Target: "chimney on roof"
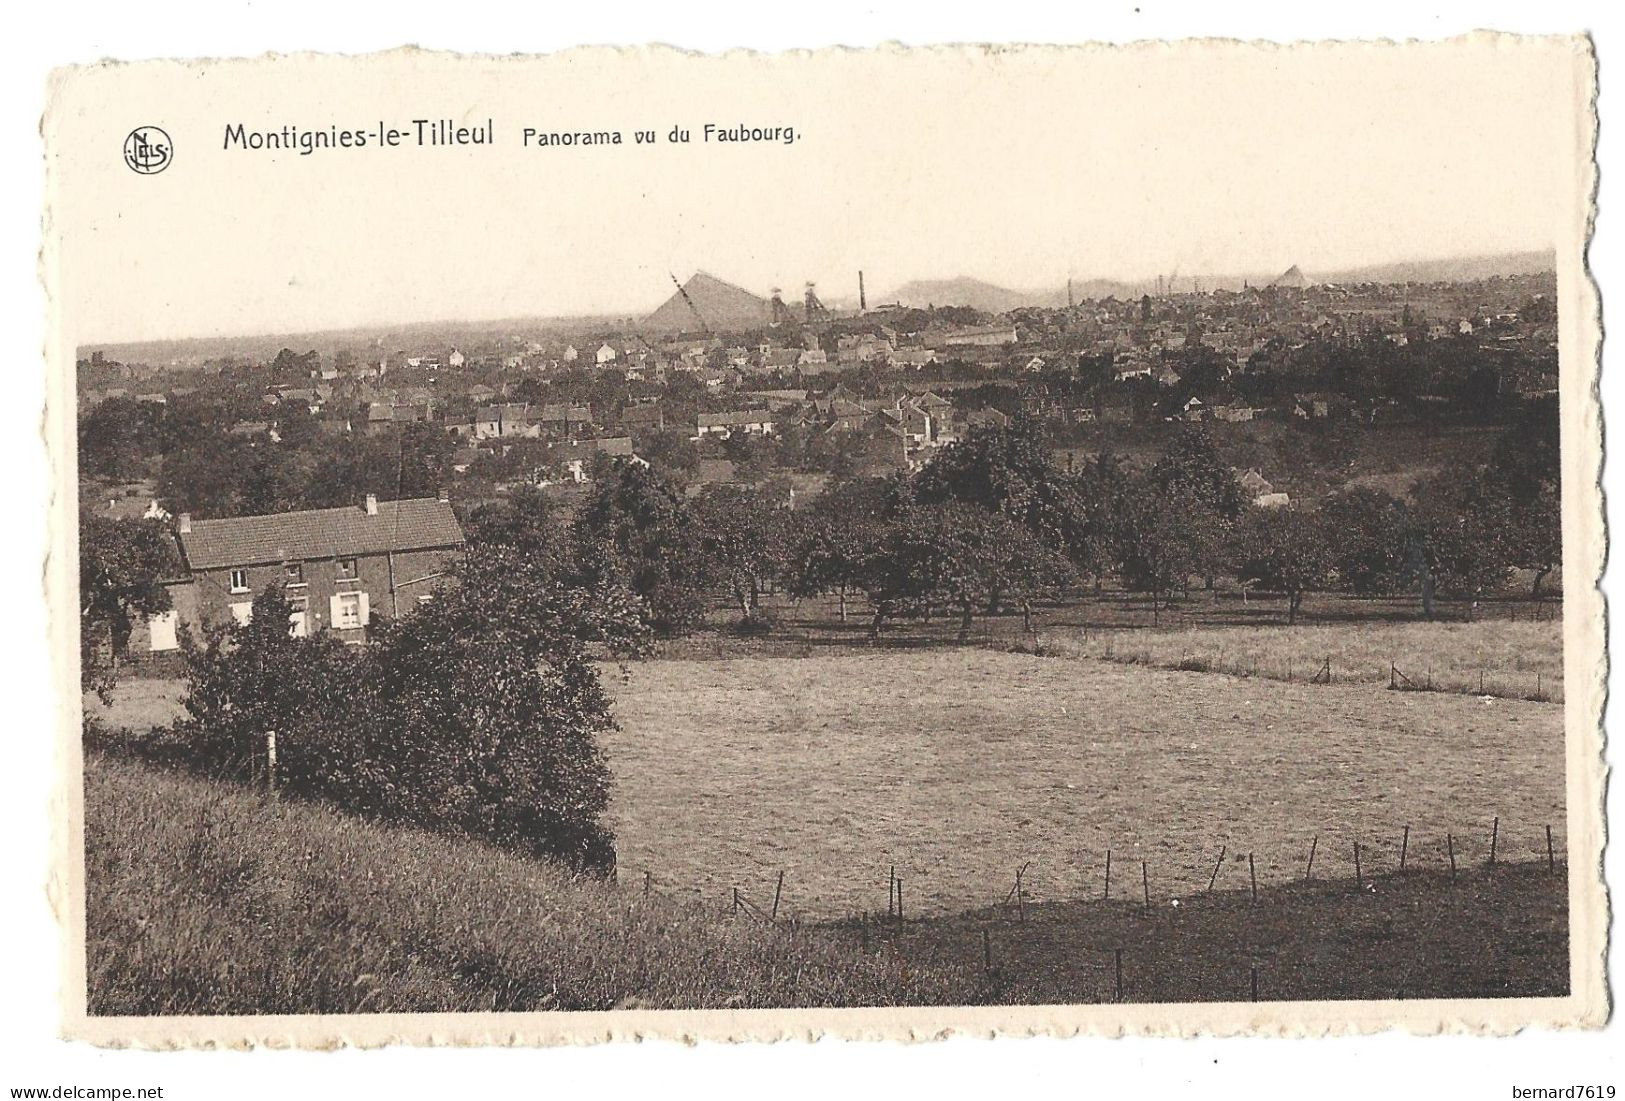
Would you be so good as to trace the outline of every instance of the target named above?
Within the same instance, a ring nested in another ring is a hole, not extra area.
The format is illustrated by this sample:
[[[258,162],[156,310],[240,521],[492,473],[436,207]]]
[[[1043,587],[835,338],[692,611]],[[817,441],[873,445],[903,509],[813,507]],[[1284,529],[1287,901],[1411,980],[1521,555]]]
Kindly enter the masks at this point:
[[[449,489],[443,485],[438,488],[437,495],[439,501],[444,502],[449,502]]]
[[[376,516],[378,511],[376,495],[370,493],[365,496],[364,507],[365,513],[370,516]]]
[[[191,517],[189,513],[185,512],[178,515],[177,528],[178,532],[182,534],[187,534],[191,532]]]

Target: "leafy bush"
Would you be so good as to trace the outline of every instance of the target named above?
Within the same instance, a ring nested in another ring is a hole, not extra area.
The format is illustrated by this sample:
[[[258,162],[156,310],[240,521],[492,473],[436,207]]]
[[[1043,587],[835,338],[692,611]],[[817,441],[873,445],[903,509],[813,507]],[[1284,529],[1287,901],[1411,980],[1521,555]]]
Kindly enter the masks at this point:
[[[481,837],[602,873],[614,867],[612,836],[599,820],[607,806],[609,773],[596,737],[611,725],[608,703],[580,637],[580,592],[566,587],[536,592],[520,614],[509,601],[513,592],[469,584],[448,586],[412,614],[380,627],[374,647],[354,649],[325,636],[292,639],[287,629],[289,607],[279,591],[271,588],[255,600],[251,620],[184,647],[188,673],[187,718],[176,726],[194,767],[245,781],[266,776],[268,731],[276,731],[277,781],[288,793],[331,801],[345,809]],[[465,568],[481,576],[498,570],[504,551],[474,553]]]

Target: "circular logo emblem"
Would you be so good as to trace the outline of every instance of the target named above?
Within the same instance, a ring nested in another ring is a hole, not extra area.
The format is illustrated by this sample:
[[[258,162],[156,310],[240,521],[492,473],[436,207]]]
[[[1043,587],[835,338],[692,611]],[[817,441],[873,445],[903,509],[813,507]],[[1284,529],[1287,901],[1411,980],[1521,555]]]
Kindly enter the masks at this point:
[[[123,156],[128,167],[139,174],[157,174],[169,166],[172,155],[171,139],[163,129],[155,126],[144,126],[133,129],[124,141]]]

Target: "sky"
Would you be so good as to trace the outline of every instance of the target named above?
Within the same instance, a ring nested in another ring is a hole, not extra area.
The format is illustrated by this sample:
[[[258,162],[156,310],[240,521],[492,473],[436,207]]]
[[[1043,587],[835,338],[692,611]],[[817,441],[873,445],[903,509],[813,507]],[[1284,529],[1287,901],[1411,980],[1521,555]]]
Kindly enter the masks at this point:
[[[861,268],[873,302],[908,280],[969,276],[1021,290],[1086,279],[1331,270],[1395,261],[1550,248],[1568,240],[1580,199],[1586,57],[1572,44],[1487,39],[1469,43],[1399,46],[1148,46],[1101,50],[874,52],[705,57],[659,49],[621,54],[572,51],[535,61],[393,52],[361,64],[312,56],[194,68],[169,62],[76,71],[60,78],[45,125],[56,246],[46,257],[74,344],[298,331],[423,321],[646,313],[672,293],[671,279],[702,269],[759,293],[816,282],[824,298],[854,298]],[[223,149],[228,125],[253,130],[406,127],[414,117],[493,127],[490,146],[317,150],[311,155]],[[156,176],[131,173],[119,153],[136,125],[161,125],[174,141],[174,162]],[[796,127],[795,143],[724,144],[702,140],[704,124]],[[524,148],[523,131],[619,130],[623,145]],[[674,125],[692,132],[688,145],[665,141]],[[655,130],[654,145],[635,144],[637,129]]]

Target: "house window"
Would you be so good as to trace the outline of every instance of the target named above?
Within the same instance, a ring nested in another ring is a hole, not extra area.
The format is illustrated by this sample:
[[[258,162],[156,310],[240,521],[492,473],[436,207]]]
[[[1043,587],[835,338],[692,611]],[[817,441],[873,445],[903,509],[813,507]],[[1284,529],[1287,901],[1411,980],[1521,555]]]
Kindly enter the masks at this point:
[[[336,566],[336,577],[341,580],[351,580],[358,577],[358,563],[356,558],[351,557],[337,559]]]
[[[287,586],[304,586],[303,561],[292,561],[284,564],[284,581]]]
[[[232,593],[244,593],[249,591],[248,572],[246,568],[233,568],[229,574],[229,588]]]
[[[333,626],[338,629],[356,629],[362,627],[362,593],[343,593],[334,597],[334,617]]]

